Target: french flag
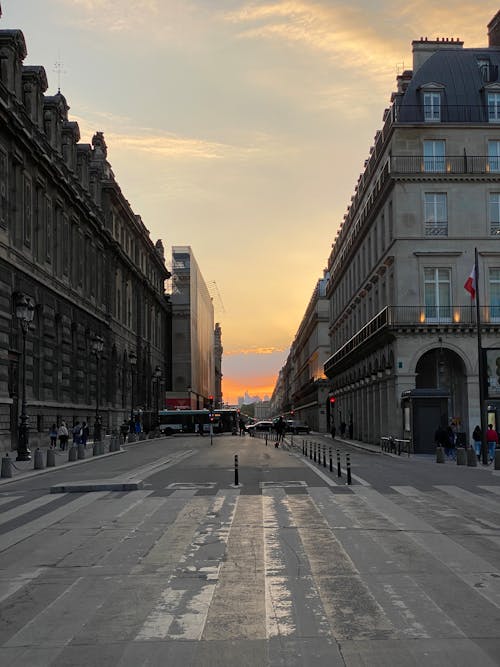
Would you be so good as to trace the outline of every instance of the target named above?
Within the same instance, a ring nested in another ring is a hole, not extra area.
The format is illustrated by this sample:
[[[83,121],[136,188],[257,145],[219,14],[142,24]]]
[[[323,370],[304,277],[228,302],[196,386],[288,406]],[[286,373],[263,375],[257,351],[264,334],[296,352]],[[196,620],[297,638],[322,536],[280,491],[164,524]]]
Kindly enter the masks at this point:
[[[471,272],[464,285],[465,290],[470,293],[472,299],[475,299],[476,293],[476,269],[474,264]]]

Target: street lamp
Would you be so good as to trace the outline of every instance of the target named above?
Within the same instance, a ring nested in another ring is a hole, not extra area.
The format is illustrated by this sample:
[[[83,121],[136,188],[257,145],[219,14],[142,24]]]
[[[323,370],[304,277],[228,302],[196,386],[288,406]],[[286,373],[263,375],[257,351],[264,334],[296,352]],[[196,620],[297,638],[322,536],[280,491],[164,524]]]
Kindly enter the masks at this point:
[[[134,370],[136,366],[137,362],[137,356],[134,351],[130,351],[128,356],[129,356],[130,369],[131,373],[131,402],[130,425],[129,429],[131,433],[135,433],[134,416]]]
[[[100,336],[96,334],[92,342],[92,351],[96,358],[96,406],[95,413],[94,436],[94,442],[99,442],[101,439],[101,425],[99,411],[99,401],[100,377],[99,373],[100,369],[100,359],[104,346],[104,339]]]
[[[161,365],[156,365],[154,372],[155,391],[156,409],[156,428],[158,428],[160,423],[159,414],[159,402],[160,386],[162,378],[162,374]]]
[[[23,342],[22,347],[22,399],[20,420],[18,436],[17,456],[16,461],[27,461],[31,460],[31,453],[28,447],[29,441],[29,433],[28,416],[26,412],[26,338],[30,324],[33,320],[35,307],[31,298],[23,294],[19,294],[16,303],[16,316],[21,325]]]

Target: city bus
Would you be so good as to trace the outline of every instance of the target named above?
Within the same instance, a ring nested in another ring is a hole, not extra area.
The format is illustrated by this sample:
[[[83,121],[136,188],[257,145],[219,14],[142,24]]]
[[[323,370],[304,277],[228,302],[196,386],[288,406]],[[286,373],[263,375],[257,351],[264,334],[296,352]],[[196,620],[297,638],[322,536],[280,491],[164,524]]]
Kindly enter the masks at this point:
[[[161,432],[167,435],[186,433],[199,433],[201,427],[204,433],[210,433],[210,425],[212,424],[214,433],[219,433],[228,432],[233,434],[237,433],[238,413],[236,409],[225,409],[215,409],[211,412],[207,409],[198,410],[182,409],[169,410],[165,409],[159,411],[160,428]]]

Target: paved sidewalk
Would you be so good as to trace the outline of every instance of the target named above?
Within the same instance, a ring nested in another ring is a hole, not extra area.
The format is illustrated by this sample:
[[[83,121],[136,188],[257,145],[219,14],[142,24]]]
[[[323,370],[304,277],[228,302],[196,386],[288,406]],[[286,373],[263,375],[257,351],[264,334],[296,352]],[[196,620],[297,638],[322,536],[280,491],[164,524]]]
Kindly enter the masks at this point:
[[[105,443],[105,450],[104,454],[93,457],[93,441],[88,441],[85,450],[85,458],[73,461],[69,461],[69,450],[72,445],[70,444],[69,448],[63,451],[58,447],[53,449],[55,455],[56,467],[47,467],[47,451],[52,448],[47,446],[31,449],[31,461],[16,461],[17,451],[5,452],[2,453],[2,458],[8,457],[11,461],[12,477],[0,477],[0,486],[16,481],[28,478],[35,475],[53,471],[57,468],[62,468],[81,464],[99,458],[108,457],[117,454],[123,453],[123,449],[116,451],[109,452],[109,438]],[[42,454],[42,458],[44,467],[41,469],[34,469],[35,451],[38,449]]]

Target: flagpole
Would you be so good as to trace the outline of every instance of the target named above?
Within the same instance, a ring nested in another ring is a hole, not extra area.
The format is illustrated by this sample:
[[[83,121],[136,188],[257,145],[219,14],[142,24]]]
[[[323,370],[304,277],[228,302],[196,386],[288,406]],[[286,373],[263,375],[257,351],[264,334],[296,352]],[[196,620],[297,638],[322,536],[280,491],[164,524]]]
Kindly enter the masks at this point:
[[[486,387],[484,369],[484,359],[482,345],[479,288],[479,278],[478,251],[476,246],[475,251],[474,269],[475,275],[475,290],[476,312],[477,334],[478,368],[479,392],[480,417],[481,433],[481,455],[482,463],[488,465],[488,450],[486,438],[487,423],[485,409],[485,389]]]

